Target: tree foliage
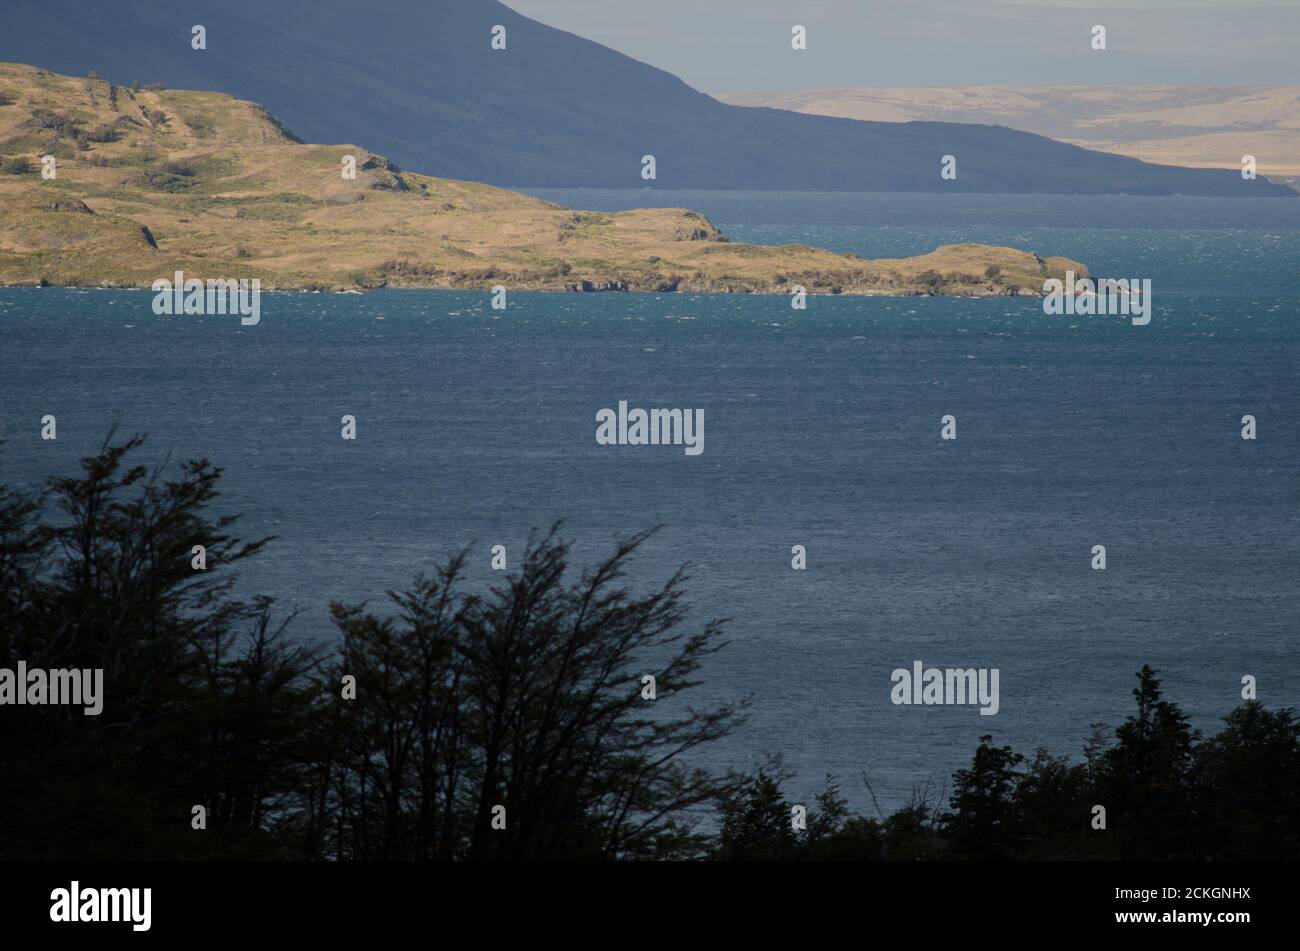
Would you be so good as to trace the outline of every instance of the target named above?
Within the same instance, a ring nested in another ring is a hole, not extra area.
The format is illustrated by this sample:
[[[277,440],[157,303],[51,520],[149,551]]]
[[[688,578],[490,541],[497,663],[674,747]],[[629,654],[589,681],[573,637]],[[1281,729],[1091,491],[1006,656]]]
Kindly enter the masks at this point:
[[[983,735],[969,766],[955,772],[947,801],[922,784],[902,808],[870,818],[853,812],[833,776],[809,799],[792,800],[792,777],[775,757],[750,773],[709,771],[703,751],[744,724],[744,702],[695,707],[688,702],[724,641],[722,623],[690,624],[681,571],[650,590],[634,591],[628,573],[648,532],[625,539],[591,569],[576,571],[557,527],[533,538],[514,571],[483,591],[465,583],[466,550],[376,604],[331,604],[332,630],[303,632],[267,598],[240,595],[235,573],[271,539],[242,540],[234,516],[214,514],[221,472],[205,460],[148,469],[131,461],[142,440],[110,437],[75,475],[52,478],[37,492],[0,487],[0,668],[104,669],[103,714],[86,717],[79,706],[4,705],[0,719],[0,856],[19,859],[216,858],[359,860],[715,859],[728,860],[1293,859],[1300,855],[1300,720],[1293,709],[1270,710],[1252,699],[1229,713],[1220,732],[1203,741],[1149,666],[1138,671],[1134,710],[1114,732],[1097,723],[1078,763],[1040,748],[1029,758]],[[190,827],[195,805],[206,809],[207,829]],[[206,551],[206,568],[194,568],[195,545]]]

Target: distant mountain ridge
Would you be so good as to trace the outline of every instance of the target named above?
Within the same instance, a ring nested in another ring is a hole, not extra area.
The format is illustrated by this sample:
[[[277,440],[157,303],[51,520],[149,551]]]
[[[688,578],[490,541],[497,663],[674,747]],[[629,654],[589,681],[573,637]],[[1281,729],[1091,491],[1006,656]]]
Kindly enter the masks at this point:
[[[1148,162],[1193,167],[1240,169],[1242,155],[1255,156],[1260,174],[1292,183],[1300,178],[1300,85],[1283,86],[986,86],[845,88],[808,89],[775,96],[715,93],[716,97],[731,104],[785,109],[802,113],[872,121],[939,121],[1004,125],[1089,148],[1126,155]]]
[[[1006,128],[940,123],[874,123],[725,105],[663,72],[594,43],[526,19],[495,0],[94,0],[7,0],[0,10],[0,60],[28,62],[65,74],[84,75],[91,69],[120,84],[161,82],[173,87],[214,90],[263,103],[305,141],[361,141],[413,171],[516,187],[642,187],[641,156],[655,155],[660,187],[744,189],[1168,194],[1294,197],[1294,191],[1264,180],[1248,182],[1229,171],[1168,168],[1090,151]],[[943,155],[957,156],[958,178],[943,182],[938,173]],[[491,29],[499,23],[507,29],[507,50],[490,49]],[[206,50],[191,50],[190,30],[195,23],[206,27]]]

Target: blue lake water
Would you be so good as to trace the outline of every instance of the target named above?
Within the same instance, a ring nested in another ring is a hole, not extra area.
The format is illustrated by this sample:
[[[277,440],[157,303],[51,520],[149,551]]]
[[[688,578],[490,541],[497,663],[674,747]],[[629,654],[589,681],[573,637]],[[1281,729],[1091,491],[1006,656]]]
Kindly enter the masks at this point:
[[[507,311],[493,312],[486,293],[391,291],[366,296],[263,294],[261,325],[241,328],[237,318],[155,317],[148,292],[0,288],[0,481],[25,485],[71,468],[100,444],[109,425],[150,434],[148,458],[207,456],[227,470],[222,505],[244,515],[245,534],[279,536],[241,582],[303,609],[295,630],[304,639],[328,636],[327,601],[377,598],[471,541],[479,546],[473,580],[487,583],[490,546],[520,553],[530,531],[563,517],[580,561],[605,553],[615,536],[663,524],[639,557],[634,582],[650,586],[687,562],[694,618],[728,617],[732,644],[708,666],[696,703],[753,695],[751,725],[708,755],[714,765],[750,766],[770,750],[800,774],[791,789],[810,793],[832,771],[855,807],[869,809],[863,771],[886,809],[902,804],[915,781],[944,782],[986,732],[1021,749],[1077,753],[1094,720],[1116,724],[1130,712],[1134,671],[1145,662],[1163,671],[1166,690],[1207,731],[1238,701],[1242,675],[1253,674],[1268,705],[1300,705],[1300,202],[1113,198],[768,195],[588,191],[541,194],[577,207],[616,209],[650,203],[694,206],[738,240],[811,243],[870,256],[917,254],[949,241],[985,241],[1078,258],[1096,273],[1152,279],[1156,307],[1149,327],[1118,318],[1046,317],[1037,299],[811,298],[806,312],[769,296],[510,294]],[[599,447],[594,414],[623,398],[633,406],[703,408],[706,448],[693,458],[677,447]],[[928,665],[999,668],[1001,709],[893,706],[889,673],[920,658]],[[39,439],[40,418],[57,415],[59,440]],[[339,439],[343,414],[358,417],[357,442]],[[958,440],[939,440],[943,415],[957,416]],[[1258,418],[1259,439],[1240,439],[1242,415]],[[1107,546],[1107,571],[1090,569],[1092,545]],[[808,571],[790,569],[794,544],[807,546]]]

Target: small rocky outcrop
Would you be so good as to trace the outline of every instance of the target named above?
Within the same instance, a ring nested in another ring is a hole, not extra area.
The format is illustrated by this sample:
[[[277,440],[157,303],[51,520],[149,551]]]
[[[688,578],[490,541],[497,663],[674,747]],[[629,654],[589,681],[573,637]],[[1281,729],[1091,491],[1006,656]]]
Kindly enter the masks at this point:
[[[45,206],[49,210],[57,212],[67,212],[80,214],[93,215],[92,209],[79,199],[63,197],[51,200]]]

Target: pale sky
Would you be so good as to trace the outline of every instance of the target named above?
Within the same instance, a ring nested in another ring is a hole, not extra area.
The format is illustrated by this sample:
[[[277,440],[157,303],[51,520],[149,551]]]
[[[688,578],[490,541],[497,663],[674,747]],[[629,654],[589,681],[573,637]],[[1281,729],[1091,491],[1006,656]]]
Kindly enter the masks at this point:
[[[532,18],[601,43],[670,72],[705,92],[783,92],[814,87],[981,84],[1039,85],[1066,84],[1242,85],[1300,83],[1300,0],[1117,0],[1094,4],[1080,0],[772,0],[505,0],[508,6]],[[790,48],[790,29],[796,23],[808,28],[808,49],[799,53]],[[1094,24],[1107,26],[1107,52],[1099,53],[1089,47]]]

